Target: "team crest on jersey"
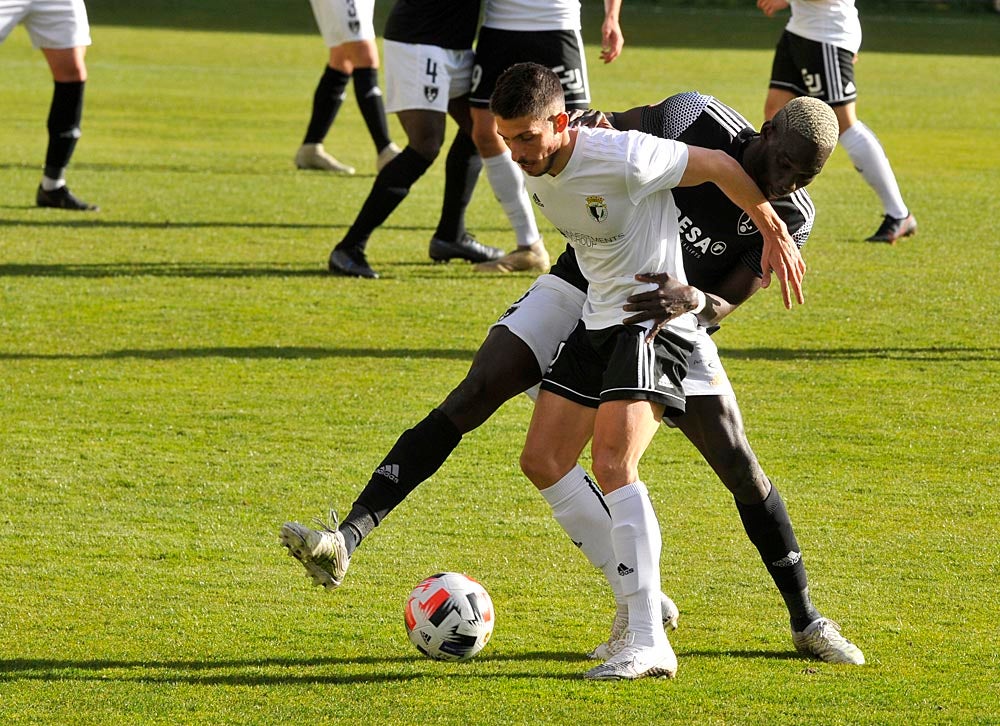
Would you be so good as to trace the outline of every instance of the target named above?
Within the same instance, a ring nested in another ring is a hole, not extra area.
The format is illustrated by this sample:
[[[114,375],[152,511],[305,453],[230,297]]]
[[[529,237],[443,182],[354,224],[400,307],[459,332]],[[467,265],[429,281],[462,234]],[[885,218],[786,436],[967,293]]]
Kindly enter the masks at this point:
[[[587,207],[591,216],[598,222],[602,222],[606,220],[608,216],[608,209],[603,196],[593,195],[586,197]]]
[[[438,87],[429,85],[424,87],[424,93],[425,97],[429,102],[433,102],[437,98],[439,91]]]
[[[742,236],[747,236],[755,234],[758,230],[746,211],[741,216],[738,222],[738,234]]]

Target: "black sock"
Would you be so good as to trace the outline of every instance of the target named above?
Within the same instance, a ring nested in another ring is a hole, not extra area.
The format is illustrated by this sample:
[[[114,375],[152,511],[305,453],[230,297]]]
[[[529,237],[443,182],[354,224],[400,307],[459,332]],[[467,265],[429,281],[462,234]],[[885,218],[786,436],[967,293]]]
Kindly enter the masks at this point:
[[[48,139],[44,175],[52,179],[60,179],[69,163],[81,132],[80,127],[82,113],[85,82],[58,82],[54,83],[53,95],[47,121]]]
[[[391,142],[384,107],[382,93],[378,85],[378,70],[373,68],[355,68],[352,75],[355,95],[356,100],[371,137],[376,147],[376,151],[380,151]]]
[[[784,502],[774,485],[762,503],[746,504],[734,500],[748,537],[758,550],[765,566],[785,600],[794,626],[801,624],[803,619],[808,623],[819,616],[809,599],[807,577],[800,550]]]
[[[471,136],[458,130],[446,158],[444,196],[440,220],[434,236],[445,241],[454,242],[462,238],[466,232],[465,223],[465,213],[474,191],[483,164]]]
[[[317,144],[322,143],[334,121],[345,97],[345,90],[351,77],[327,65],[314,93],[311,118],[303,142],[305,144]]]
[[[373,187],[353,224],[336,248],[344,251],[354,249],[364,250],[368,239],[373,231],[383,223],[407,195],[412,184],[423,175],[432,163],[408,146],[383,168],[376,178]]]
[[[364,537],[371,531],[422,482],[434,474],[441,466],[461,440],[462,435],[448,417],[435,408],[417,425],[403,433],[372,475],[370,481],[359,495],[342,526],[349,554],[353,551]]]

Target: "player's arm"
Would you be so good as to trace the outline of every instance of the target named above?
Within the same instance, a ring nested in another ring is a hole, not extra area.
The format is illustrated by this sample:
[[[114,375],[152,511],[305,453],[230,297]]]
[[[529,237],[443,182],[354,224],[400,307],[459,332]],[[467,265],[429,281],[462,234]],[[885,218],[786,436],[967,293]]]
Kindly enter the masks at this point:
[[[605,64],[612,62],[620,55],[624,44],[624,40],[620,26],[619,19],[622,0],[604,0],[605,16],[602,25],[602,48],[600,56]]]
[[[623,309],[634,314],[622,321],[626,324],[637,324],[653,320],[654,325],[647,335],[647,340],[652,340],[660,329],[670,320],[685,313],[695,311],[700,324],[706,327],[717,325],[726,317],[760,288],[760,279],[748,266],[740,265],[713,286],[713,290],[703,290],[681,283],[666,273],[649,273],[636,275],[636,281],[657,284],[656,289],[634,294],[629,297]]]
[[[789,3],[785,0],[757,0],[756,6],[768,17],[773,17],[776,13],[789,7]]]
[[[754,182],[746,173],[737,161],[722,151],[689,146],[687,166],[678,186],[695,186],[708,182],[716,184],[730,200],[745,211],[756,225],[764,241],[761,262],[762,277],[761,287],[769,287],[771,270],[777,274],[786,308],[791,308],[791,296],[793,291],[798,302],[803,304],[802,281],[805,270],[805,264],[793,239],[789,234],[785,224]]]

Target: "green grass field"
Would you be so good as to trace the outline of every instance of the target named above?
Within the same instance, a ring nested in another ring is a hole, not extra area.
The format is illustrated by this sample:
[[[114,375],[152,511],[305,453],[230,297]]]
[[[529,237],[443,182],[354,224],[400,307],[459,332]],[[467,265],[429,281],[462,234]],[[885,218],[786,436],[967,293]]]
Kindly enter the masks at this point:
[[[857,70],[861,118],[879,134],[921,227],[918,236],[893,248],[860,243],[880,222],[880,205],[839,149],[811,190],[820,214],[807,246],[806,306],[787,312],[774,291],[757,296],[716,337],[741,400],[751,442],[788,504],[809,569],[814,600],[867,654],[863,669],[802,660],[792,649],[784,606],[745,535],[726,491],[679,433],[664,429],[642,466],[664,529],[663,582],[682,610],[676,681],[598,684],[583,681],[584,653],[605,637],[613,611],[601,580],[563,534],[516,466],[531,403],[517,398],[463,442],[448,463],[364,543],[337,593],[315,590],[276,540],[285,519],[305,521],[332,505],[344,512],[399,433],[419,420],[459,381],[488,326],[530,283],[531,277],[481,277],[464,264],[431,265],[426,253],[441,201],[443,161],[437,163],[371,243],[368,257],[384,278],[373,282],[327,276],[325,259],[371,188],[374,154],[351,96],[327,144],[360,171],[351,179],[296,171],[291,163],[326,54],[304,2],[263,1],[239,13],[223,2],[94,2],[84,133],[68,176],[71,188],[103,209],[89,216],[34,208],[51,86],[47,68],[20,28],[0,48],[3,140],[0,173],[0,722],[45,724],[350,723],[1000,724],[999,696],[1000,366],[1000,194],[998,16],[917,12],[866,17],[866,47]],[[589,50],[594,105],[614,111],[692,88],[717,95],[759,124],[774,41],[783,26],[747,10],[677,10],[625,4],[626,51],[608,68]],[[444,569],[468,572],[488,586],[499,614],[494,640],[472,663],[444,664],[421,658],[405,639],[401,607],[413,584]],[[511,247],[505,219],[483,178],[469,213],[470,226],[485,243]],[[540,220],[551,253],[561,249],[557,233]]]

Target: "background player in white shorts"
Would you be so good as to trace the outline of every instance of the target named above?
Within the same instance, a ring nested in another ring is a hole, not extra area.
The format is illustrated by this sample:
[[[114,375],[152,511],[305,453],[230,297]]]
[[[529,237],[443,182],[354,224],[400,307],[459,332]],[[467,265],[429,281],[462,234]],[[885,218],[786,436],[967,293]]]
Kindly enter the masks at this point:
[[[549,268],[549,256],[540,236],[532,208],[525,192],[523,179],[509,152],[497,136],[495,122],[487,107],[496,80],[507,67],[519,62],[536,62],[554,69],[562,80],[568,108],[587,108],[590,104],[588,74],[580,31],[581,30],[580,0],[553,0],[543,3],[526,0],[486,0],[484,19],[476,45],[476,65],[470,102],[473,120],[473,137],[484,162],[488,179],[515,232],[517,248],[500,259],[479,264],[476,268],[480,272],[545,271]],[[609,64],[620,54],[624,42],[619,22],[621,0],[604,0],[605,16],[602,25],[602,60]]]
[[[370,479],[337,532],[314,532],[312,538],[336,543],[329,549],[343,554],[318,566],[308,555],[302,562],[318,584],[336,588],[345,573],[352,553],[365,537],[421,483],[438,471],[464,435],[485,422],[504,402],[537,383],[581,315],[587,285],[569,248],[546,275],[542,275],[500,317],[478,350],[464,379],[422,421],[403,433],[372,473]],[[692,92],[609,116],[613,124],[724,151],[741,160],[746,170],[769,195],[797,244],[804,244],[812,227],[814,208],[803,187],[819,172],[837,137],[836,122],[827,106],[808,98],[792,102],[758,134],[740,114],[713,98]],[[803,559],[788,566],[775,566],[776,556],[799,550],[782,498],[766,476],[748,442],[735,397],[725,394],[729,385],[711,386],[712,372],[695,347],[684,383],[688,411],[676,422],[731,491],[745,529],[786,601],[794,633],[809,631],[808,651],[830,661],[842,657],[834,646],[844,640],[811,605]],[[747,228],[741,211],[711,184],[673,191],[682,215],[709,238],[727,240],[726,254],[696,257],[702,246],[697,238],[681,237],[690,282],[707,293],[709,303],[699,316],[701,325],[713,327],[760,288],[761,235]],[[660,279],[657,292],[640,295],[628,304],[637,321],[662,320],[695,306],[691,287]],[[620,608],[608,642],[616,643],[627,624],[627,610]],[[551,496],[557,520],[563,516],[561,500]],[[289,539],[306,528],[289,522]],[[606,657],[608,643],[594,649],[594,657]],[[824,124],[810,118],[821,109],[828,115]],[[574,466],[573,476],[582,480],[586,472]],[[693,376],[710,381],[692,387]]]
[[[764,114],[768,120],[793,97],[807,95],[823,100],[832,106],[838,118],[841,143],[855,167],[878,196],[884,208],[884,218],[876,232],[866,241],[894,244],[898,239],[915,234],[918,224],[904,202],[889,161],[877,137],[856,115],[856,89],[853,68],[863,37],[854,0],[757,0],[757,6],[769,17],[786,8],[791,7],[791,16],[776,48]]]
[[[369,195],[350,229],[330,254],[328,265],[332,273],[373,279],[379,276],[367,262],[366,249],[369,237],[406,197],[412,184],[424,174],[437,157],[444,140],[448,114],[460,126],[448,154],[442,214],[428,250],[432,260],[444,262],[456,258],[478,263],[502,256],[504,251],[481,244],[465,231],[464,215],[482,164],[470,135],[472,124],[467,107],[473,60],[471,48],[479,17],[479,0],[397,0],[388,18],[383,43],[386,72],[386,109],[396,114],[407,135],[408,145],[379,171]]]
[[[378,77],[379,60],[373,24],[374,0],[310,0],[315,19],[329,51],[329,60],[314,92],[311,116],[303,142],[295,156],[295,163],[298,168],[353,174],[354,168],[337,160],[324,149],[323,142],[336,118],[345,97],[346,85],[353,79],[355,98],[376,149],[376,171],[380,170],[400,151],[390,138]]]
[[[80,136],[85,84],[87,79],[87,71],[84,59],[87,46],[91,44],[89,21],[83,0],[4,0],[0,5],[0,44],[19,23],[25,26],[34,47],[41,49],[50,68],[54,81],[54,90],[47,123],[48,141],[43,176],[36,193],[36,206],[81,211],[96,211],[98,207],[83,201],[72,194],[66,184],[64,175]]]

